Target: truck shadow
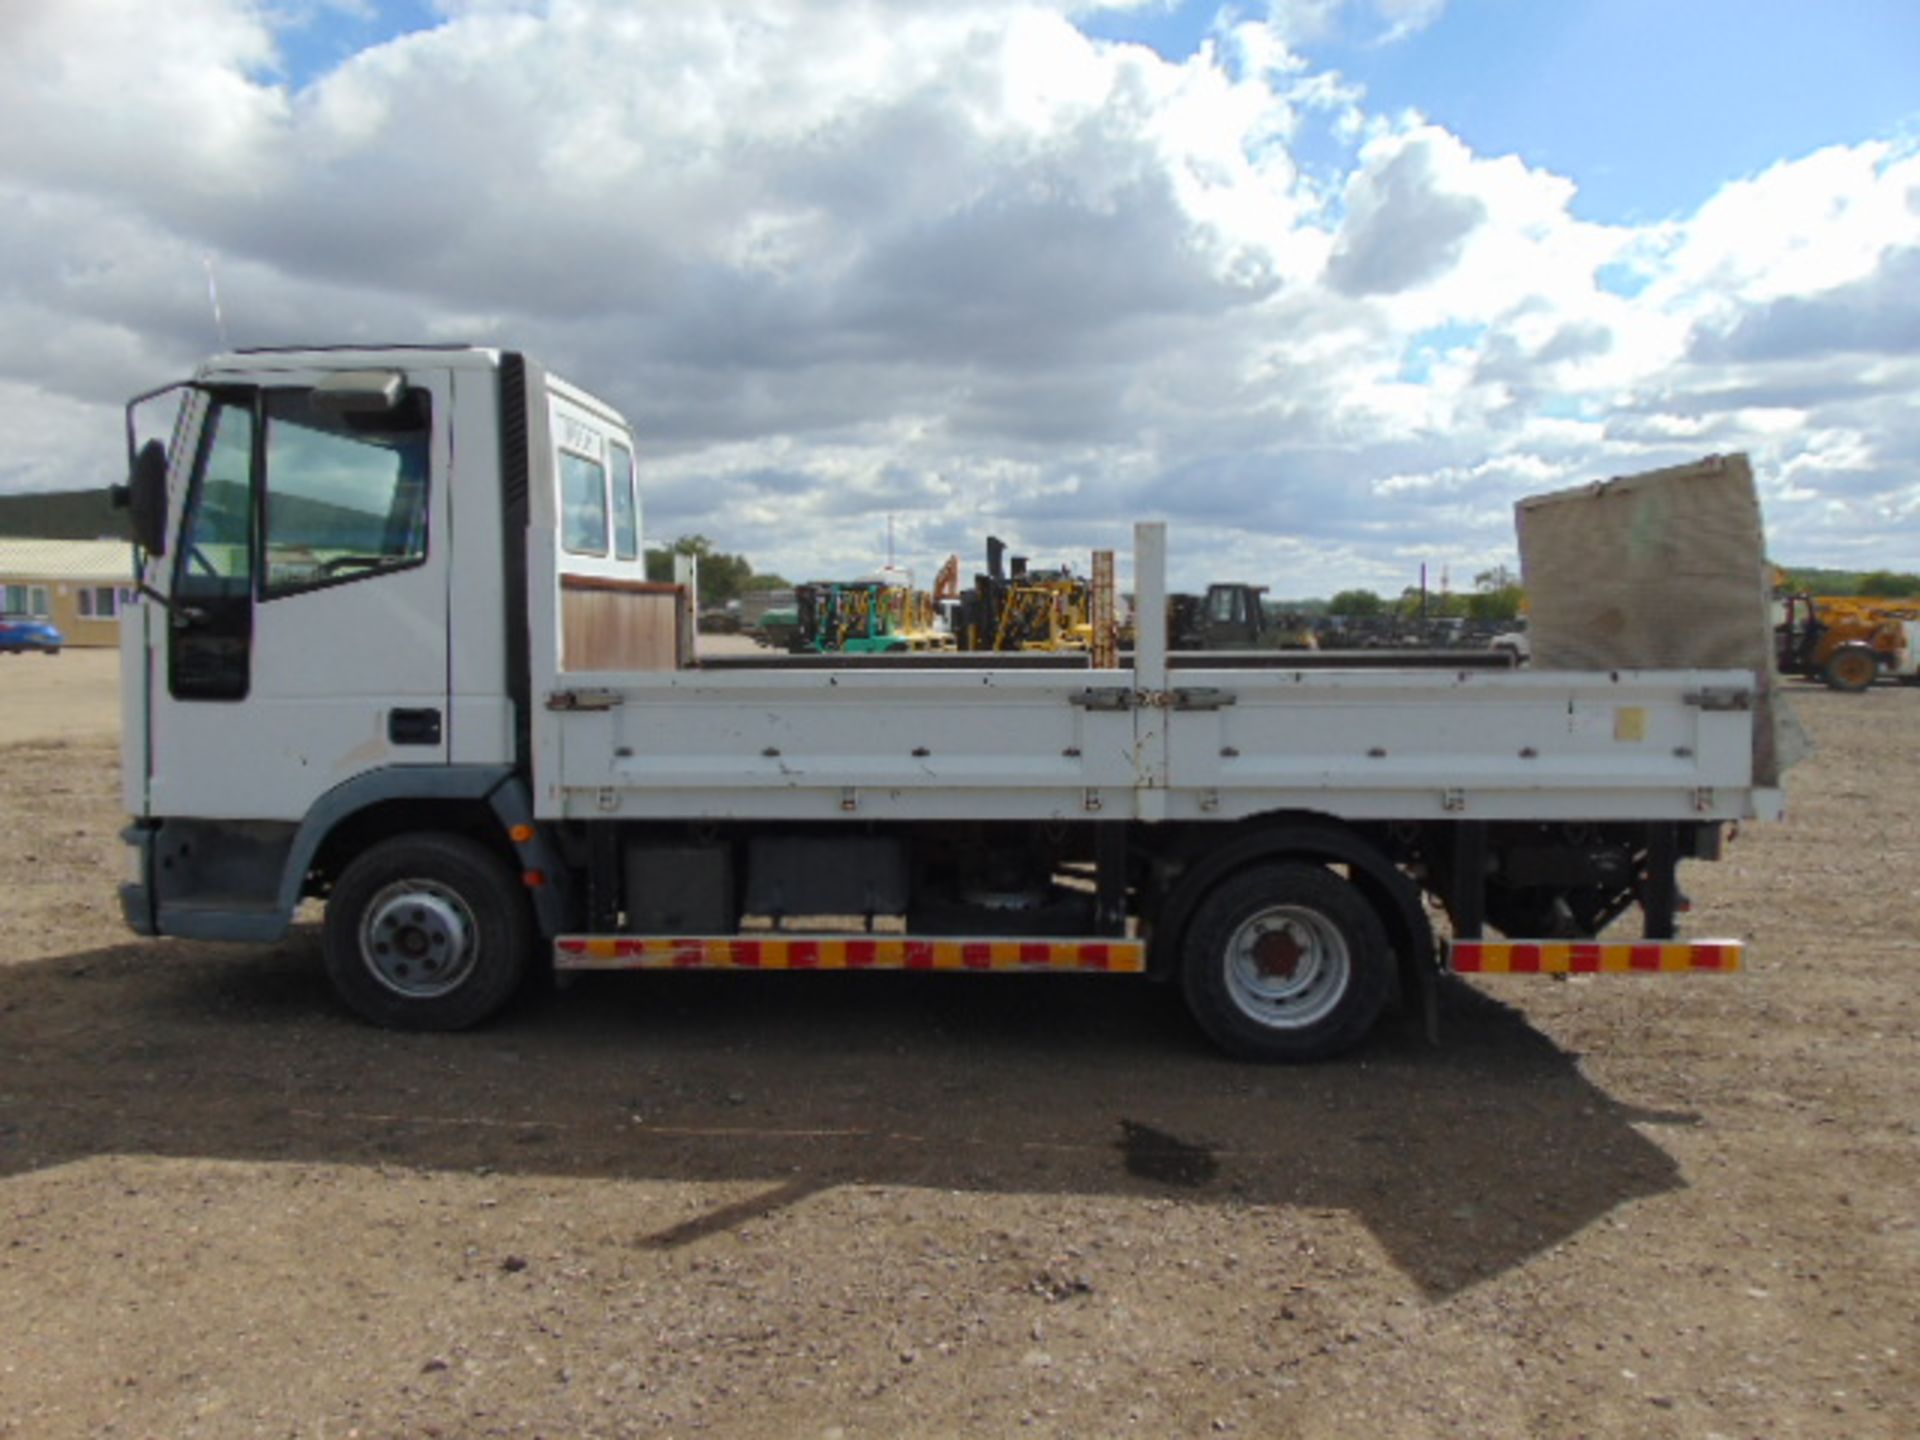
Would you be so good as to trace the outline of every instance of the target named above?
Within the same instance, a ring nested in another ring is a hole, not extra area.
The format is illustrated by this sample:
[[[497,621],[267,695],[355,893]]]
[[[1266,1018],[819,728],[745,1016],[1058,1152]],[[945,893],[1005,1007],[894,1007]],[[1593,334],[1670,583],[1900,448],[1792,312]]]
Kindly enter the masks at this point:
[[[463,1035],[404,1035],[374,1030],[345,1015],[330,997],[313,936],[302,933],[270,954],[177,942],[125,946],[0,968],[0,1175],[114,1153],[760,1185],[748,1198],[633,1243],[654,1249],[683,1246],[836,1185],[861,1184],[1009,1193],[1154,1196],[1247,1209],[1291,1207],[1352,1213],[1424,1292],[1440,1297],[1516,1266],[1626,1203],[1680,1186],[1676,1163],[1634,1127],[1651,1118],[1613,1101],[1517,1012],[1461,984],[1444,988],[1442,1047],[1390,1022],[1365,1050],[1339,1063],[1296,1069],[1249,1067],[1218,1058],[1191,1029],[1172,990],[1137,982],[1013,976],[771,975],[590,976],[563,993],[533,997],[491,1028]]]

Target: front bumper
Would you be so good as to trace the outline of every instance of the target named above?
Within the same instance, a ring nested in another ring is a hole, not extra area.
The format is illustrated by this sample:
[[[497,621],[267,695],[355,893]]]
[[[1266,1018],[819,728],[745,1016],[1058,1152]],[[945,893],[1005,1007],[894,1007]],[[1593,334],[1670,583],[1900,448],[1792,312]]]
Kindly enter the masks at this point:
[[[155,917],[151,880],[154,830],[149,826],[136,823],[122,830],[119,837],[133,851],[129,857],[131,878],[120,885],[118,891],[124,921],[135,934],[150,937],[159,933]]]

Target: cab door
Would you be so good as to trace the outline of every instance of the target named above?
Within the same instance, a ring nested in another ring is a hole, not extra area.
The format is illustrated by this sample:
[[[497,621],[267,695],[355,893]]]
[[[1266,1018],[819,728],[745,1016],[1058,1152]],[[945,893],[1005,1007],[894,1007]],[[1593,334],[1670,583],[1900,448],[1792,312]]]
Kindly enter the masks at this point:
[[[163,566],[165,608],[150,615],[148,815],[299,821],[319,796],[347,780],[385,766],[444,764],[449,748],[447,562],[450,509],[449,386],[445,372],[394,374],[386,393],[368,396],[367,372],[358,372],[361,390],[344,393],[321,373],[279,372],[232,384],[202,384],[174,545]]]

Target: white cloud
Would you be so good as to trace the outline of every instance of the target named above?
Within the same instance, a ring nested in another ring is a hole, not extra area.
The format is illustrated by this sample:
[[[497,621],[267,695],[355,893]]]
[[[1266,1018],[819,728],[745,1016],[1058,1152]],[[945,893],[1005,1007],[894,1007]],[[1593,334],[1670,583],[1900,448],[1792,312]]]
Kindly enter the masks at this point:
[[[1374,8],[1387,27],[1378,43],[1391,44],[1411,36],[1429,27],[1439,19],[1445,8],[1447,0],[1374,0]]]
[[[701,531],[791,575],[869,569],[892,511],[908,556],[927,569],[952,548],[971,561],[990,530],[1053,560],[1125,543],[1132,518],[1170,518],[1179,580],[1240,577],[1297,595],[1362,583],[1396,590],[1422,558],[1464,575],[1510,556],[1510,502],[1524,492],[1725,448],[1756,452],[1785,559],[1861,554],[1908,566],[1920,520],[1914,345],[1920,151],[1872,136],[1733,181],[1693,217],[1639,230],[1576,220],[1569,179],[1473,149],[1417,115],[1374,116],[1355,86],[1306,62],[1288,39],[1314,18],[1383,35],[1433,19],[1430,3],[1285,7],[1292,31],[1230,20],[1185,64],[1087,38],[1070,23],[1084,6],[1013,1],[445,4],[443,24],[361,51],[302,90],[289,85],[265,12],[245,0],[188,0],[171,7],[49,0],[0,12],[0,200],[16,223],[0,236],[0,409],[14,442],[0,461],[0,490],[97,481],[118,462],[114,398],[174,376],[216,342],[201,257],[214,253],[227,319],[239,343],[460,338],[521,345],[628,409],[647,444],[652,528]],[[1296,162],[1304,126],[1332,124],[1361,144],[1331,184]]]
[[[1344,34],[1374,45],[1392,45],[1422,31],[1440,19],[1448,0],[1268,0],[1266,24],[1289,47],[1308,45]]]

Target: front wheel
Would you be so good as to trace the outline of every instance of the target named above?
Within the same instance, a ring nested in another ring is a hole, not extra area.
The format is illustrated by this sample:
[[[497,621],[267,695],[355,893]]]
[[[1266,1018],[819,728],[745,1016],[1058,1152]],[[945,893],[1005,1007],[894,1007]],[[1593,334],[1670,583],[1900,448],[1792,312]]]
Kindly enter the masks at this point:
[[[1389,992],[1392,958],[1385,927],[1362,893],[1348,881],[1318,865],[1291,862],[1255,866],[1225,879],[1202,900],[1188,928],[1183,948],[1182,985],[1188,1008],[1208,1038],[1237,1058],[1265,1061],[1308,1061],[1326,1058],[1359,1043],[1377,1020]]]
[[[492,1016],[512,997],[528,968],[533,944],[529,908],[516,876],[498,856],[473,840],[444,832],[400,836],[378,844],[349,864],[335,885],[325,915],[324,946],[328,975],[340,997],[361,1016],[385,1027],[421,1030],[452,1030],[470,1027]]]

